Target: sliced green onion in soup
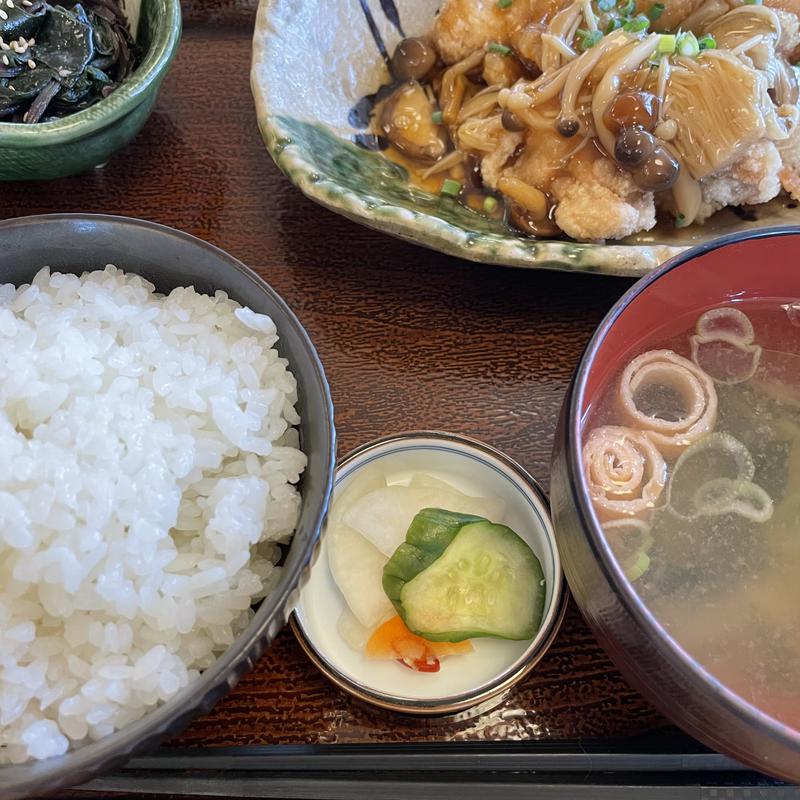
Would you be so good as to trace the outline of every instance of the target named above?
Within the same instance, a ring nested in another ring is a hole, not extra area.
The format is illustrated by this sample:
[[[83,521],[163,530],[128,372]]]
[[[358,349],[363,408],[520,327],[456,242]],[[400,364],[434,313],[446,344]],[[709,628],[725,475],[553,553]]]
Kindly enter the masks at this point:
[[[694,502],[700,516],[717,516],[732,513],[758,523],[766,522],[771,518],[773,511],[773,501],[764,489],[752,482],[725,478],[717,478],[703,484],[695,493]]]
[[[648,553],[652,546],[654,541],[650,531],[650,524],[640,519],[633,518],[609,521],[602,525],[603,532],[610,547],[627,578],[631,581],[635,581],[645,573],[650,565],[650,559]]]
[[[675,463],[666,490],[666,504],[671,512],[682,519],[693,519],[702,515],[696,503],[698,488],[718,479],[727,479],[733,483],[751,482],[755,474],[755,467],[751,454],[743,443],[730,434],[719,432],[714,432],[707,435],[682,453]],[[725,486],[720,484],[716,491],[723,491]],[[719,498],[715,502],[723,502]]]
[[[628,567],[625,568],[625,575],[632,583],[642,577],[647,571],[651,564],[651,559],[647,553],[642,552],[637,555],[635,562]]]

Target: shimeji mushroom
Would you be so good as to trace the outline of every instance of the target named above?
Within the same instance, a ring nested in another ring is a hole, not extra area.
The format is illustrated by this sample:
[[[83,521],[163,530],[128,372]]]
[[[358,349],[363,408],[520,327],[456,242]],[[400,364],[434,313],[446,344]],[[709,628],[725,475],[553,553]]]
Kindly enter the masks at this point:
[[[403,84],[388,98],[381,115],[380,128],[384,135],[403,153],[424,163],[433,163],[445,155],[447,148],[447,136],[445,128],[434,120],[435,107],[425,90],[416,80]]]

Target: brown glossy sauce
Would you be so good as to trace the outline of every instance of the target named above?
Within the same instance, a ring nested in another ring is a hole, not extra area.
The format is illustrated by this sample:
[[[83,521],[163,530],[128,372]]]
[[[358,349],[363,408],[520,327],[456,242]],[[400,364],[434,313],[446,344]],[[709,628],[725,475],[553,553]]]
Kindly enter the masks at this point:
[[[370,128],[373,137],[382,139],[381,151],[385,157],[404,168],[408,175],[410,184],[433,195],[440,194],[445,180],[454,180],[461,184],[461,190],[454,200],[486,218],[506,221],[509,229],[515,233],[525,233],[510,222],[509,215],[509,203],[503,195],[484,186],[477,160],[478,154],[472,156],[466,151],[463,162],[430,175],[425,175],[431,165],[422,163],[402,152],[385,138],[378,124],[386,96],[372,107]],[[550,190],[554,179],[569,176],[574,166],[581,168],[604,154],[597,140],[587,143],[576,156],[567,158],[581,143],[583,137],[577,136],[573,139],[565,139],[553,129],[552,134],[545,131],[528,132],[524,145],[509,161],[507,166],[527,157],[535,157],[543,152],[547,163],[546,169],[541,170],[544,180],[530,182],[545,193],[551,208],[549,216],[552,220],[555,202]],[[541,106],[542,113],[554,115],[559,107],[559,102],[555,99]],[[485,87],[470,83],[468,99]],[[498,204],[490,211],[483,205],[490,196]]]

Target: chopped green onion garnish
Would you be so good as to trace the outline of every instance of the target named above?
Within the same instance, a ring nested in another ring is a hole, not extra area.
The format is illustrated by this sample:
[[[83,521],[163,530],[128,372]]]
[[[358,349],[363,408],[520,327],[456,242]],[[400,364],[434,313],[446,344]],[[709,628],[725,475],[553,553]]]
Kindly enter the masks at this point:
[[[648,554],[643,552],[639,552],[636,557],[636,561],[625,569],[625,574],[629,581],[636,581],[646,573],[650,566],[651,560]]]
[[[662,54],[670,54],[674,53],[676,49],[677,37],[673,34],[663,34],[660,35],[657,47],[657,53]]]
[[[647,13],[648,18],[652,21],[658,20],[663,13],[665,9],[665,5],[660,2],[655,2],[650,8]]]
[[[513,50],[509,47],[499,43],[491,42],[487,44],[487,51],[498,54],[504,56],[510,56]]]
[[[512,4],[514,0],[498,0],[497,6],[501,9],[505,9],[509,8]]]
[[[437,125],[443,124],[443,112],[441,110],[433,112],[431,116],[432,122]]]
[[[698,39],[698,44],[701,50],[712,49],[716,49],[717,45],[716,40],[710,35],[708,34],[703,36]]]
[[[616,30],[622,26],[622,21],[617,17],[612,17],[606,26],[605,31],[606,34],[609,34]]]
[[[445,179],[442,185],[440,192],[443,195],[454,197],[458,195],[462,187],[461,183],[452,179]]]
[[[695,35],[691,32],[684,32],[677,37],[676,48],[677,53],[682,56],[691,57],[698,56],[700,49],[698,41]]]
[[[762,0],[745,0],[745,3],[749,5],[762,5]]]
[[[675,220],[675,226],[680,228],[686,226],[686,217],[682,214],[678,214]]]
[[[578,39],[579,49],[583,50],[587,50],[595,46],[603,38],[603,34],[599,30],[591,31],[584,29],[578,29],[576,35]]]
[[[637,16],[627,21],[623,24],[623,30],[633,33],[644,31],[648,28],[650,21],[645,15],[637,15]]]
[[[493,196],[489,196],[485,198],[483,204],[483,208],[486,213],[491,214],[497,209],[498,205],[498,201]]]
[[[627,17],[631,16],[635,12],[636,8],[635,0],[619,0],[618,5],[619,10],[621,15]]]
[[[609,12],[614,8],[616,4],[615,0],[597,0],[597,5],[598,9],[602,12]]]

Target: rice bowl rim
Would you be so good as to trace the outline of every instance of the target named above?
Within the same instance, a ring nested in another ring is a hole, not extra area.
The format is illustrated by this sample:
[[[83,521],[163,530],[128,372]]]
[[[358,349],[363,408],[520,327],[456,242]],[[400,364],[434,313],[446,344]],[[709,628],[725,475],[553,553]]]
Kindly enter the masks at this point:
[[[305,329],[283,298],[263,279],[249,267],[220,248],[192,235],[161,224],[129,217],[103,214],[62,213],[21,217],[0,221],[0,254],[2,250],[2,237],[12,230],[22,230],[34,237],[42,237],[41,226],[58,222],[108,226],[119,229],[142,231],[156,243],[159,236],[177,240],[189,250],[203,250],[219,263],[221,280],[216,288],[226,292],[224,276],[229,270],[238,273],[250,283],[254,292],[268,296],[279,312],[273,316],[280,340],[287,328],[292,328],[314,373],[315,383],[310,387],[298,383],[299,391],[310,396],[313,392],[321,399],[326,412],[325,417],[312,423],[323,425],[325,479],[321,500],[309,519],[305,518],[309,505],[301,487],[301,513],[291,542],[299,541],[301,546],[292,569],[283,568],[278,583],[269,595],[261,601],[250,624],[208,669],[171,699],[105,738],[48,760],[0,766],[0,800],[28,797],[83,783],[99,773],[119,766],[136,754],[153,747],[168,736],[177,734],[195,717],[210,710],[252,667],[287,621],[301,584],[306,580],[310,562],[318,546],[322,525],[327,514],[333,484],[336,446],[333,404],[327,379],[319,356]],[[3,782],[4,772],[23,771],[19,778]],[[0,283],[4,283],[2,260],[0,256]],[[141,274],[125,266],[120,268],[126,273]],[[297,377],[291,361],[288,368]],[[244,298],[238,298],[242,305],[248,304]]]

